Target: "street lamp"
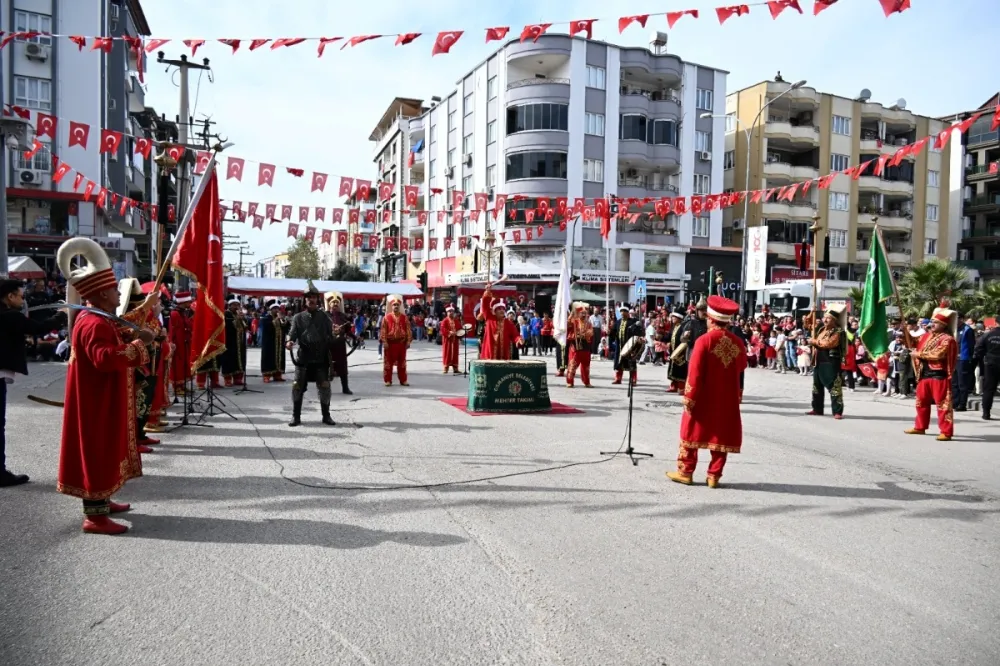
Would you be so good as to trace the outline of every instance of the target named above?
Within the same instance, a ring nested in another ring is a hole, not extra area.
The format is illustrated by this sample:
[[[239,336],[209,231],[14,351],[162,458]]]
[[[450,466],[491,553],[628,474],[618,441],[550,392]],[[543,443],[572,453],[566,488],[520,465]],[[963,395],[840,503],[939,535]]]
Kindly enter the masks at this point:
[[[806,80],[800,80],[774,97],[764,101],[753,122],[748,130],[739,118],[734,116],[738,126],[743,130],[746,138],[746,153],[745,191],[749,191],[750,169],[750,145],[752,133],[765,110],[773,103],[790,92],[806,85]],[[749,196],[744,196],[744,227],[741,256],[741,276],[738,301],[742,312],[744,305],[745,283],[746,279],[747,229]],[[700,117],[705,118],[724,118],[727,116],[703,112]]]

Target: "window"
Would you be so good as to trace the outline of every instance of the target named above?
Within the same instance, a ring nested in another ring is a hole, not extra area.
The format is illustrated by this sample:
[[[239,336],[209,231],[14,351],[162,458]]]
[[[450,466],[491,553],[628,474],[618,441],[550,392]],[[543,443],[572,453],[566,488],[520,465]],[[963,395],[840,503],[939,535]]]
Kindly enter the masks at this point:
[[[487,85],[487,94],[488,100],[494,100],[497,96],[497,76],[493,76],[488,78]]]
[[[432,146],[436,141],[436,125],[431,125],[430,130],[429,142]]]
[[[851,118],[834,115],[832,118],[832,131],[836,134],[849,136],[851,133]]]
[[[709,133],[701,131],[695,131],[695,150],[698,151],[711,152],[711,136]]]
[[[829,233],[831,249],[842,249],[847,247],[847,230],[842,230],[832,229]]]
[[[696,92],[696,108],[700,110],[711,111],[715,108],[713,103],[714,99],[713,91],[708,89],[702,89],[698,88]]]
[[[474,187],[473,183],[473,179],[471,175],[463,178],[462,190],[467,196],[471,193]]]
[[[676,123],[671,120],[654,120],[648,122],[648,130],[647,143],[657,145],[677,145]]]
[[[598,136],[604,136],[605,130],[605,117],[603,114],[591,113],[589,112],[585,114],[585,133],[588,134]]]
[[[31,159],[25,159],[24,155],[24,151],[18,150],[11,152],[11,161],[15,166],[16,169],[30,169],[42,171],[49,174],[52,170],[52,160],[48,145],[42,143],[43,147],[39,149]]]
[[[451,111],[448,115],[448,126],[449,132],[456,129],[456,111]]]
[[[429,159],[429,176],[432,177],[436,175],[436,159]]]
[[[462,150],[463,155],[469,154],[473,152],[473,136],[470,134],[463,137]]]
[[[620,115],[620,140],[631,140],[646,141],[647,137],[647,117],[640,115]]]
[[[604,182],[604,177],[603,170],[604,164],[602,160],[590,159],[583,159],[583,180],[593,182]]]
[[[701,216],[692,219],[692,237],[709,238],[710,220],[710,216]]]
[[[735,168],[735,151],[727,151],[724,155],[724,170],[727,170]]]
[[[455,149],[449,149],[447,156],[447,168],[451,168],[455,166],[455,153],[456,153]]]
[[[47,15],[23,11],[15,11],[14,16],[14,32],[34,32],[51,33],[51,17]],[[16,41],[37,43],[47,45],[51,45],[52,41],[52,37],[43,35],[29,38],[20,38]]]
[[[926,207],[926,221],[934,222],[938,221],[939,212],[939,208],[937,205],[929,204]]]
[[[831,154],[831,168],[830,166],[831,173],[836,172],[842,172],[850,167],[850,158],[848,155],[836,154]]]
[[[486,184],[488,188],[494,188],[496,185],[496,165],[491,165],[486,168]]]
[[[591,66],[587,66],[587,87],[604,90],[606,86],[606,71],[602,68]]]
[[[568,131],[568,104],[528,104],[508,107],[507,112],[507,134],[509,135],[519,132],[537,130],[549,130]]]
[[[45,111],[51,111],[51,80],[19,76],[14,76],[14,104],[23,107]]]
[[[567,154],[560,152],[524,152],[507,155],[506,181],[530,178],[542,178],[567,179]]]
[[[734,132],[738,127],[737,118],[735,113],[728,113],[725,118],[725,129],[726,133]]]
[[[497,139],[497,121],[490,121],[487,126],[487,144],[493,144]]]
[[[936,255],[936,239],[925,239],[925,255]]]
[[[849,210],[849,194],[843,193],[831,192],[829,195],[829,206],[830,210],[845,211]]]
[[[928,180],[927,184],[931,187],[939,187],[940,176],[940,172],[935,170],[928,170]]]
[[[693,193],[697,195],[707,194],[711,194],[711,178],[709,175],[701,174],[694,174]]]
[[[464,115],[468,116],[472,114],[474,109],[473,98],[473,93],[468,93],[470,94],[465,95],[464,102]]]

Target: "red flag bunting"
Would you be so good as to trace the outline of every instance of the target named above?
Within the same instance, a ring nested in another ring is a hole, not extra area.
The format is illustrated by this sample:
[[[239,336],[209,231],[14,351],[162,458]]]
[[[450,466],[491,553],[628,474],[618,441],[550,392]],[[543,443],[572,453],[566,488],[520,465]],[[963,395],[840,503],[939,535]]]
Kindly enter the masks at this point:
[[[448,31],[438,33],[432,49],[432,56],[440,54],[448,54],[451,48],[461,37],[465,33],[462,31]]]
[[[618,23],[619,32],[623,33],[625,29],[629,27],[634,22],[639,23],[641,27],[645,28],[649,17],[649,15],[636,15],[634,16],[620,17]]]
[[[261,163],[259,164],[258,181],[258,186],[264,186],[262,185],[272,186],[275,173],[275,165],[271,164]]]

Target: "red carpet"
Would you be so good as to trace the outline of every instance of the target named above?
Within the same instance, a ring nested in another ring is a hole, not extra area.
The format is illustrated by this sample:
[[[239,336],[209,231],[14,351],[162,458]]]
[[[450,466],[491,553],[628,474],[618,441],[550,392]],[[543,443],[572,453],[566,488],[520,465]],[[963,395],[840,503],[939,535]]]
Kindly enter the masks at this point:
[[[533,416],[538,415],[582,414],[585,411],[560,403],[552,402],[550,410],[542,412],[503,412],[497,413],[475,412],[470,412],[466,409],[468,398],[464,397],[447,397],[439,398],[440,401],[459,409],[471,416],[519,415]]]

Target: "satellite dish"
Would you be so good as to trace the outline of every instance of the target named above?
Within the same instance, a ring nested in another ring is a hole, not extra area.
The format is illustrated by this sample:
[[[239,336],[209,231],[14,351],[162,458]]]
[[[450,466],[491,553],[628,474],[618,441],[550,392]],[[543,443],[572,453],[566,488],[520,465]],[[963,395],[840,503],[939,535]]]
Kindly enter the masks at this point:
[[[866,102],[871,98],[872,94],[870,90],[865,88],[859,93],[858,100]]]
[[[896,107],[901,110],[905,110],[906,108],[906,100],[903,98],[899,98],[896,103]]]

